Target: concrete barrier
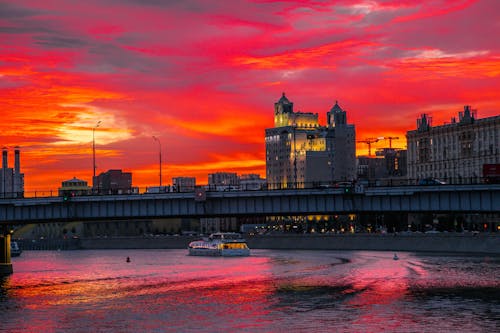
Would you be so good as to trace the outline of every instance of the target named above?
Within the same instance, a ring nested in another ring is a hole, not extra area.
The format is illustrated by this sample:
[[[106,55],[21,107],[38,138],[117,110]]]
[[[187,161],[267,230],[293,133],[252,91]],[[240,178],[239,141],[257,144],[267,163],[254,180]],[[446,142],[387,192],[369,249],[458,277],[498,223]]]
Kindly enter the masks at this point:
[[[251,249],[276,249],[299,250],[362,250],[385,251],[433,252],[481,254],[491,254],[500,255],[500,235],[494,234],[444,234],[357,234],[325,235],[295,234],[259,235],[245,235],[248,244]],[[114,238],[80,239],[80,248],[85,249],[186,249],[190,241],[198,239],[200,237],[186,236],[161,236],[163,237],[139,238]]]
[[[364,250],[387,251],[432,252],[473,253],[479,253],[500,254],[500,235],[482,234],[473,235],[469,234],[412,234],[408,235],[396,234],[345,234],[341,235],[284,235],[256,236],[246,237],[250,248],[283,249],[305,249],[328,250]]]
[[[146,238],[132,237],[94,238],[84,238],[80,239],[80,248],[85,249],[187,249],[188,244],[193,240],[199,239],[200,238],[189,236],[163,236],[161,237],[144,237]]]

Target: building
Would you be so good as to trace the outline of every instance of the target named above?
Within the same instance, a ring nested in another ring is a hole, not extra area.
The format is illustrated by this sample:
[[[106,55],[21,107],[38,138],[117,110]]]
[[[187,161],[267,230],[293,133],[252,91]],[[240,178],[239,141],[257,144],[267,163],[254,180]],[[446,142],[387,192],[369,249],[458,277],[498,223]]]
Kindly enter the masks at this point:
[[[365,156],[359,156],[357,159],[357,177],[358,181],[364,180],[371,184],[382,186],[387,185],[407,185],[407,180],[406,176],[407,172],[407,151],[403,149],[393,148],[383,148],[376,151],[375,157]]]
[[[242,174],[239,178],[239,186],[240,190],[260,190],[265,189],[266,185],[266,179],[261,178],[259,174]]]
[[[196,178],[194,177],[173,177],[172,179],[173,191],[176,192],[193,192],[196,186]]]
[[[132,173],[128,172],[122,172],[122,170],[116,169],[114,170],[109,170],[96,176],[94,180],[94,184],[93,192],[100,194],[129,194],[138,192],[137,188],[132,188]]]
[[[359,156],[357,159],[357,180],[359,181],[364,180],[373,181],[381,179],[386,177],[387,171],[386,173],[385,161],[383,157],[379,156],[369,157],[371,156]]]
[[[381,156],[384,160],[385,173],[385,177],[399,177],[407,175],[407,150],[403,149],[393,148],[383,148],[376,151],[376,156]]]
[[[62,182],[61,186],[58,190],[60,196],[72,196],[70,197],[76,196],[91,195],[92,191],[91,187],[89,187],[87,182],[83,180],[77,179],[75,176],[74,178]]]
[[[417,121],[417,129],[407,132],[407,140],[408,150],[407,154],[408,174],[409,179],[415,181],[427,178],[434,178],[451,183],[473,183],[482,181],[483,164],[500,164],[500,116],[478,119],[476,113],[470,106],[464,106],[464,111],[458,113],[458,121],[453,117],[450,123],[439,126],[432,126],[432,119],[424,113]]]
[[[265,130],[266,154],[266,177],[269,189],[282,188],[296,188],[313,187],[318,185],[340,181],[353,181],[356,175],[355,142],[355,126],[347,123],[346,112],[336,103],[327,114],[327,126],[320,126],[318,119],[318,114],[298,112],[293,112],[293,105],[284,94],[275,104],[274,111],[274,127]]]
[[[0,171],[1,186],[0,187],[0,197],[5,198],[19,198],[24,197],[24,174],[20,172],[20,151],[19,147],[15,147],[14,152],[14,168],[9,168],[8,163],[8,149],[4,147],[2,153],[2,167]]]
[[[234,190],[238,189],[239,185],[239,179],[236,173],[226,172],[215,172],[217,173],[208,174],[208,188],[211,190]]]

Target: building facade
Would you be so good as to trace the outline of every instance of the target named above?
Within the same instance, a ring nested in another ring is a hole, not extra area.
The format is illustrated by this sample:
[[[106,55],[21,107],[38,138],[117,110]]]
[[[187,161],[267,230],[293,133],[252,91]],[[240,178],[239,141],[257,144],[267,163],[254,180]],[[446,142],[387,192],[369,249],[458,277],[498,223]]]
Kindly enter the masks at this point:
[[[274,127],[265,130],[266,154],[266,180],[270,189],[281,188],[299,188],[310,187],[340,181],[350,181],[354,180],[356,173],[355,144],[355,126],[347,123],[346,112],[336,103],[327,114],[327,126],[320,126],[318,119],[318,114],[298,112],[293,112],[293,105],[284,94],[275,104],[274,111]]]
[[[367,156],[359,156],[357,159],[357,177],[358,181],[364,180],[377,185],[399,185],[397,184],[403,185],[407,184],[407,150],[395,148],[383,148],[376,151],[375,157]]]
[[[265,189],[266,183],[266,179],[261,178],[259,174],[242,174],[239,178],[239,186],[240,190],[261,190]]]
[[[427,178],[436,178],[446,182],[459,184],[481,182],[482,180],[483,164],[500,164],[500,115],[481,119],[476,118],[476,111],[465,105],[463,112],[459,112],[458,119],[452,118],[451,123],[433,127],[431,119],[428,115],[422,115],[417,121],[417,129],[407,132],[407,143],[408,147],[407,158],[408,176],[411,182]]]
[[[20,170],[20,151],[19,147],[15,147],[14,152],[14,168],[9,168],[8,161],[8,148],[3,148],[2,153],[2,167],[0,170],[0,177],[1,181],[0,192],[0,198],[19,198],[24,197],[24,174]]]
[[[58,191],[60,196],[72,196],[70,197],[77,196],[89,195],[92,193],[92,189],[88,185],[87,181],[81,180],[74,177],[74,178],[62,182],[61,186]]]
[[[193,192],[196,186],[196,178],[194,177],[173,177],[172,180],[173,192]]]
[[[93,192],[100,194],[129,194],[138,192],[138,189],[132,187],[132,173],[128,172],[122,172],[122,170],[117,169],[113,170],[109,170],[106,172],[102,173],[95,177],[94,184]]]
[[[208,190],[233,190],[238,189],[239,185],[239,178],[237,173],[227,172],[218,172],[214,173],[208,174]]]

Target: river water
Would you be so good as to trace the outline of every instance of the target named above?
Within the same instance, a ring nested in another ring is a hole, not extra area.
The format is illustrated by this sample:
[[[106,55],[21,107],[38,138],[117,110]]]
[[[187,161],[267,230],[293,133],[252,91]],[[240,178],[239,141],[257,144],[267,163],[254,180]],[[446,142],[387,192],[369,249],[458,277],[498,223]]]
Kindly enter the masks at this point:
[[[236,258],[192,257],[184,250],[88,250],[84,251],[25,251],[21,257],[13,258],[14,274],[0,281],[0,332],[309,332],[500,332],[500,258],[485,256],[456,256],[398,253],[399,260],[393,260],[393,253],[357,251],[295,251],[253,250],[250,257]]]

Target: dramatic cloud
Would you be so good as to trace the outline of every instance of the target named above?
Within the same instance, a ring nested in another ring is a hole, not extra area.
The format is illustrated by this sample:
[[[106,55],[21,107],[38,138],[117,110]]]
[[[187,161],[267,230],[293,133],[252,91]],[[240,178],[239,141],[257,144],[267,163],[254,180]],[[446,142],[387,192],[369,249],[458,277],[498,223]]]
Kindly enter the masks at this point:
[[[478,110],[479,117],[498,115],[500,107],[500,28],[498,21],[500,2],[492,0],[377,1],[373,0],[313,1],[236,0],[228,2],[195,0],[183,1],[138,0],[42,1],[28,0],[0,1],[0,107],[1,111],[0,144],[7,147],[21,146],[26,191],[57,189],[61,181],[74,176],[90,181],[92,172],[92,129],[101,121],[95,133],[98,172],[117,167],[133,173],[133,183],[139,187],[158,183],[158,144],[152,139],[153,135],[160,139],[164,158],[164,183],[170,183],[171,176],[196,176],[199,183],[206,182],[208,173],[218,171],[265,174],[264,128],[273,127],[273,105],[284,91],[295,104],[296,110],[318,113],[322,122],[336,99],[348,113],[348,121],[356,125],[357,138],[397,136],[392,146],[405,147],[405,131],[415,128],[415,120],[422,113],[430,113],[437,124],[447,121],[467,104]],[[366,153],[366,144],[358,143],[358,154]],[[389,143],[380,141],[375,148]]]

